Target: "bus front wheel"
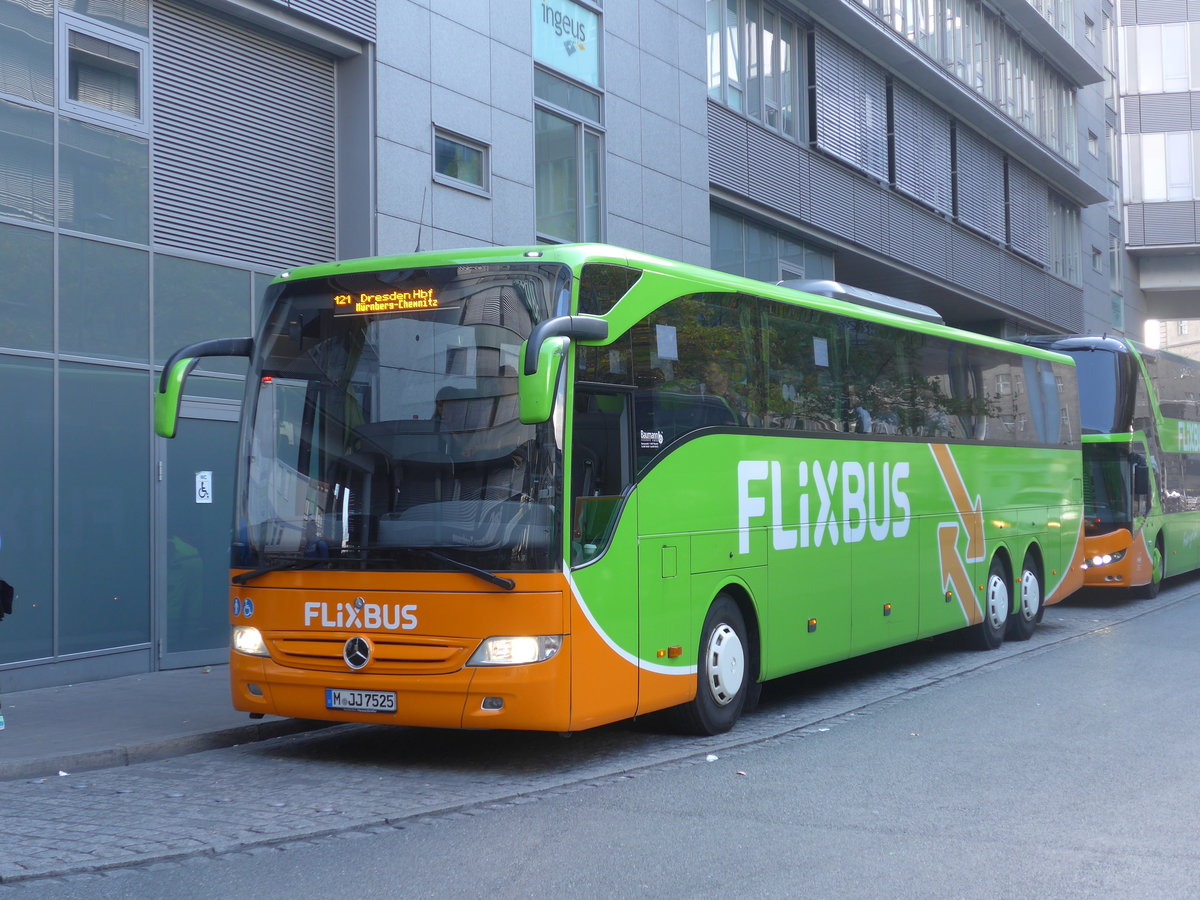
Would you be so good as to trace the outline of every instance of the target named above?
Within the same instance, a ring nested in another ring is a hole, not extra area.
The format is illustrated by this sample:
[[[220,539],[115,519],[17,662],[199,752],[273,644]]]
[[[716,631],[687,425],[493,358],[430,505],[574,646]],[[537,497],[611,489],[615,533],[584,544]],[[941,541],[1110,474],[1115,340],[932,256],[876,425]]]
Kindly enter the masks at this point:
[[[698,657],[696,696],[692,701],[674,709],[674,723],[680,731],[700,735],[713,735],[730,730],[742,712],[750,691],[753,669],[748,658],[750,646],[743,616],[737,604],[728,594],[720,593],[710,607],[702,628]]]
[[[1152,572],[1151,581],[1134,589],[1134,594],[1137,598],[1150,599],[1157,597],[1160,589],[1165,563],[1164,545],[1161,535],[1156,539],[1152,557]]]
[[[1018,587],[1017,610],[1010,616],[1007,628],[1007,638],[1024,642],[1032,637],[1040,620],[1043,604],[1043,596],[1040,570],[1034,554],[1028,552],[1023,563]]]
[[[987,650],[997,649],[1004,639],[1011,607],[1011,596],[1005,562],[1000,555],[994,557],[991,563],[985,588],[983,615],[982,621],[972,627],[969,633],[970,642],[976,649]]]

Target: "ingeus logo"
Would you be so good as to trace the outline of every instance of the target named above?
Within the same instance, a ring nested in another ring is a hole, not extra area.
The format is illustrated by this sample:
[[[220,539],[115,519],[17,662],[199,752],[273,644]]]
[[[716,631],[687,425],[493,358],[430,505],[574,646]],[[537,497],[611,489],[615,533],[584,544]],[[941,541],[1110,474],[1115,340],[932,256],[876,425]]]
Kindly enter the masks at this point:
[[[329,604],[321,601],[307,601],[304,606],[304,626],[309,627],[315,622],[326,628],[348,629],[353,628],[396,630],[412,630],[418,626],[416,605],[364,603],[360,597],[354,602]]]
[[[820,546],[824,541],[854,543],[870,537],[875,541],[905,537],[910,527],[911,507],[902,483],[910,476],[909,462],[875,463],[803,461],[785,474],[779,461],[745,460],[738,463],[738,508],[739,554],[750,553],[750,528],[754,520],[766,518],[769,512],[772,545],[775,551]],[[799,524],[785,527],[785,518]]]

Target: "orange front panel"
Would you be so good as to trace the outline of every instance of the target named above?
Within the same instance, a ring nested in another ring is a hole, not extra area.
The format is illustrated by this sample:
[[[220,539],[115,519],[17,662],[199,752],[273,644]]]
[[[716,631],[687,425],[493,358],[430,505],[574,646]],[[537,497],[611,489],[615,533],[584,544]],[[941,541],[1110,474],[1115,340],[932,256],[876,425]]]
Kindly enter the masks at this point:
[[[1134,587],[1149,583],[1153,576],[1153,563],[1140,530],[1135,534],[1126,529],[1119,529],[1108,534],[1086,537],[1084,544],[1084,553],[1089,565],[1084,574],[1084,584],[1088,587]],[[1096,564],[1095,559],[1117,554],[1122,551],[1126,552],[1123,558],[1106,564]]]
[[[485,637],[520,635],[569,635],[565,578],[554,574],[517,575],[513,592],[490,588],[473,577],[442,573],[390,574],[367,573],[281,572],[231,589],[232,625],[252,625],[262,631],[271,659],[231,652],[232,695],[235,708],[245,711],[322,720],[455,728],[462,727],[564,731],[570,727],[571,641],[567,636],[555,657],[532,665],[468,667],[466,663]],[[325,690],[395,691],[397,711],[384,713],[327,710]],[[348,639],[363,636],[371,647],[370,660],[360,670],[352,670],[343,655]]]

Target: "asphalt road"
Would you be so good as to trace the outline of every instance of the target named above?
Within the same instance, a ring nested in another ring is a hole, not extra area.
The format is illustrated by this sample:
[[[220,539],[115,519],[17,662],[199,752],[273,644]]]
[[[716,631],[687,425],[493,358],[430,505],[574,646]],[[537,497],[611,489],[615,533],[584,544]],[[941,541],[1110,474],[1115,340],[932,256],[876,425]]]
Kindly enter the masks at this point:
[[[1200,580],[1171,584],[1157,600],[1127,602],[1084,596],[1049,611],[1035,640],[988,654],[961,651],[948,641],[928,642],[771,684],[761,709],[727,737],[697,741],[663,735],[648,724],[616,726],[574,736],[486,734],[350,727],[91,775],[85,782],[0,785],[0,804],[25,801],[40,825],[94,852],[77,874],[21,880],[0,890],[13,898],[215,897],[524,897],[556,894],[614,897],[1191,897],[1200,885],[1200,789],[1194,771],[1198,740]],[[193,845],[144,853],[139,866],[131,834],[166,845],[190,833]]]

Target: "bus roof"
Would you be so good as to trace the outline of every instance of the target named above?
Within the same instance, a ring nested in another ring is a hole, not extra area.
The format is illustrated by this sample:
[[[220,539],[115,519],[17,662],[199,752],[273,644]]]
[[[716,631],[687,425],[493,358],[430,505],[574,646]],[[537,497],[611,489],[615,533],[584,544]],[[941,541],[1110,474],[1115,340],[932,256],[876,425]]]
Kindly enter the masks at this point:
[[[773,284],[606,244],[589,243],[506,247],[477,247],[417,252],[401,255],[358,258],[293,268],[280,274],[272,284],[385,269],[461,265],[529,259],[564,264],[576,269],[587,262],[625,266],[699,283],[719,292],[740,292],[884,324],[894,325],[918,332],[946,337],[963,342],[1046,359],[1062,364],[1075,365],[1071,358],[1040,344],[1016,344],[1004,339],[939,324],[929,317],[917,318],[898,310],[900,306],[911,301],[898,300],[897,311],[891,311],[883,304],[866,305],[851,301],[852,291],[838,292],[836,296],[799,291],[784,284]],[[920,309],[930,309],[919,304],[911,304]]]

